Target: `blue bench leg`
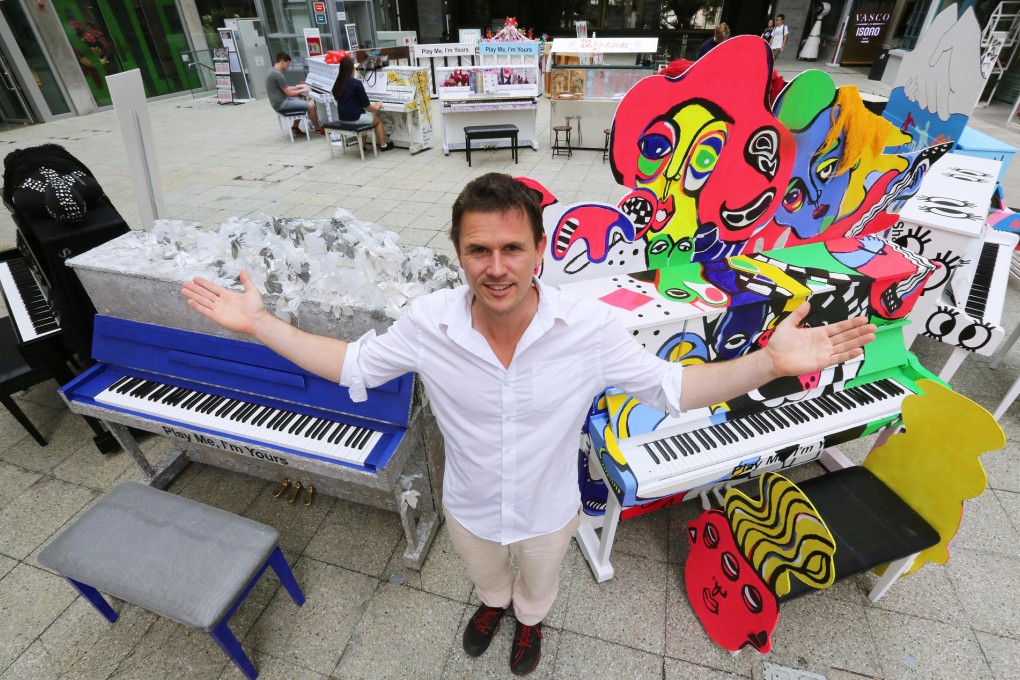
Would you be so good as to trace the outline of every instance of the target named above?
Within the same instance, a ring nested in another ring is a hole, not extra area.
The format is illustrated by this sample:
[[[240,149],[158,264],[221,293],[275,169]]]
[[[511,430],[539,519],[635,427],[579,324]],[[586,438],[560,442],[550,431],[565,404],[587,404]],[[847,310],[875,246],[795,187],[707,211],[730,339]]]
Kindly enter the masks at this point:
[[[249,680],[255,680],[258,676],[258,672],[253,665],[241,646],[228,627],[226,619],[208,633]]]
[[[93,587],[65,576],[65,578],[77,592],[78,592],[112,623],[117,620],[118,615],[112,608],[102,595]]]
[[[276,547],[268,560],[281,582],[292,598],[295,603],[300,606],[304,604],[305,598],[284,556],[280,547]]]

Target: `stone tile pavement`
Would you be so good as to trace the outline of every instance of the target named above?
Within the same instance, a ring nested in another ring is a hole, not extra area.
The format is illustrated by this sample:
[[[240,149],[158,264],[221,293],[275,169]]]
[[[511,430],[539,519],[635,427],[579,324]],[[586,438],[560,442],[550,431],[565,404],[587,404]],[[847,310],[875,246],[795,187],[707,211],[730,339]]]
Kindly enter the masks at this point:
[[[855,678],[1020,678],[1020,569],[1020,461],[1017,456],[1020,410],[1014,406],[1001,422],[1011,440],[1004,451],[984,455],[990,489],[967,504],[948,566],[929,566],[899,583],[875,606],[865,598],[875,576],[865,575],[784,605],[772,654],[730,656],[706,639],[683,594],[681,566],[687,551],[682,528],[699,510],[691,503],[623,523],[613,552],[617,578],[597,585],[575,545],[563,567],[561,594],[548,618],[539,678],[763,678],[763,660],[844,680]],[[272,577],[263,579],[233,620],[233,628],[265,678],[506,678],[512,625],[504,625],[488,654],[471,660],[460,650],[460,632],[478,602],[442,528],[421,573],[402,565],[402,534],[397,515],[321,496],[310,508],[272,498],[272,483],[193,463],[171,487],[171,491],[276,526],[308,600],[297,609]],[[264,101],[238,106],[206,105],[188,97],[152,102],[150,112],[168,216],[214,225],[233,215],[330,216],[338,205],[399,234],[401,240],[453,254],[446,236],[451,203],[465,181],[486,171],[526,174],[545,183],[563,201],[585,198],[615,201],[624,193],[594,150],[553,159],[548,148],[521,151],[516,167],[505,150],[480,152],[470,170],[461,154],[444,155],[436,148],[411,157],[401,149],[364,162],[352,154],[331,159],[324,140],[287,142]],[[123,603],[114,603],[123,618],[110,626],[62,581],[35,561],[41,547],[119,481],[139,477],[127,455],[101,456],[92,446],[87,426],[64,408],[51,382],[17,397],[51,443],[39,448],[5,411],[0,418],[0,678],[241,678],[208,637]],[[90,167],[130,225],[140,227],[115,114],[108,112],[0,133],[0,153],[46,142],[61,143]],[[1020,370],[1020,349],[995,372],[978,358],[968,358],[954,381],[954,388],[992,409]],[[1004,127],[1008,107],[996,105],[975,112],[974,126],[1020,147],[1020,132]],[[832,69],[838,84],[855,83],[864,91],[884,94],[888,88],[848,69]],[[937,371],[949,349],[921,338],[914,347],[924,363]],[[0,210],[0,249],[14,246],[14,231],[9,215]],[[1020,290],[1010,289],[1007,328],[1018,320]],[[1020,195],[1020,165],[1007,175],[1007,196]],[[871,442],[862,440],[847,448],[852,459],[861,460]],[[167,449],[167,442],[153,437],[143,443],[153,456]],[[547,139],[549,111],[543,101],[538,138]],[[259,180],[276,172],[281,181]],[[801,68],[781,64],[791,75]]]

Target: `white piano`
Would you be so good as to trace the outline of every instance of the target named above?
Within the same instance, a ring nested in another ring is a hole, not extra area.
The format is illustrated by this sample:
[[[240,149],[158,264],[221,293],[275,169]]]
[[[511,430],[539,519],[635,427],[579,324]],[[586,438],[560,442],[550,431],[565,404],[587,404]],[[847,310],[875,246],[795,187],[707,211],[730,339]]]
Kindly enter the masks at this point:
[[[1017,235],[988,228],[986,220],[999,173],[1000,161],[951,153],[940,158],[926,174],[916,195],[906,202],[890,237],[900,245],[939,263],[942,267],[929,281],[924,294],[911,316],[912,325],[906,330],[908,347],[918,334],[955,346],[952,355],[939,373],[940,378],[948,382],[969,353],[991,356],[1001,344],[1005,334],[1001,320],[1012,252],[1017,243]]]

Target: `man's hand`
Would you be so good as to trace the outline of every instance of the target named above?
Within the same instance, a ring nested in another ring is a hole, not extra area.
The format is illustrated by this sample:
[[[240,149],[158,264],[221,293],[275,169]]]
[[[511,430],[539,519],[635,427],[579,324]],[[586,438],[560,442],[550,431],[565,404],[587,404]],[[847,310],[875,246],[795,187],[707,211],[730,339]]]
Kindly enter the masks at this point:
[[[858,357],[863,353],[862,347],[875,338],[876,327],[860,317],[816,328],[799,328],[810,309],[810,303],[804,302],[777,326],[764,349],[727,361],[719,361],[685,367],[679,405],[684,411],[725,402],[779,377],[803,375],[819,371],[831,365]]]
[[[233,291],[200,277],[184,282],[181,293],[187,298],[189,306],[221,326],[232,331],[254,335],[256,325],[260,317],[266,313],[261,295],[246,272],[241,271],[240,280],[245,290],[244,294]]]
[[[877,328],[861,316],[836,323],[815,328],[799,328],[810,309],[810,303],[804,302],[777,326],[764,350],[771,360],[772,370],[776,377],[802,375],[822,370],[828,366],[858,357],[863,353],[862,347],[874,339]]]

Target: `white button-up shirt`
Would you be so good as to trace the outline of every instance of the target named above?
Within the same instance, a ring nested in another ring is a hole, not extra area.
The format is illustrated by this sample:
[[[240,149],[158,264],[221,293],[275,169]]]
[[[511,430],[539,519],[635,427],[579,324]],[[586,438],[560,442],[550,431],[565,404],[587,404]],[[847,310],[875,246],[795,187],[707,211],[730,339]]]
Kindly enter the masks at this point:
[[[352,397],[407,372],[417,372],[422,379],[445,442],[444,508],[459,522],[478,537],[507,544],[557,531],[573,518],[580,506],[577,466],[579,434],[594,397],[609,386],[616,386],[656,408],[678,412],[682,371],[681,365],[660,360],[642,347],[602,304],[576,298],[535,281],[539,292],[538,311],[520,340],[508,368],[504,368],[483,336],[472,327],[472,293],[467,286],[439,291],[413,301],[408,310],[381,336],[370,334],[349,345],[340,383],[351,388]]]

